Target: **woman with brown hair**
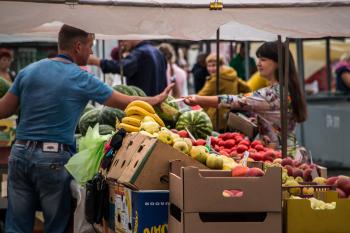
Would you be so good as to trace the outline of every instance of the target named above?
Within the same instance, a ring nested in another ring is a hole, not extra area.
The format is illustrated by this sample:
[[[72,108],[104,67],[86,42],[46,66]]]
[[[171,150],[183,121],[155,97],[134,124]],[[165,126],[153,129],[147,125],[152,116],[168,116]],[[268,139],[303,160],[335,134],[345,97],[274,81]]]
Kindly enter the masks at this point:
[[[12,61],[12,56],[11,51],[7,49],[1,48],[0,51],[0,78],[2,78],[7,81],[11,83],[13,82],[13,78],[14,78],[9,71],[10,66]]]
[[[269,86],[252,93],[245,95],[237,95],[201,96],[190,96],[185,99],[185,103],[189,105],[199,105],[203,107],[225,107],[234,110],[238,110],[247,111],[258,117],[258,126],[261,139],[267,144],[271,143],[280,146],[281,144],[280,93],[278,71],[278,42],[266,42],[258,48],[256,54],[258,58],[258,69],[261,75],[269,81]],[[307,117],[307,109],[304,95],[300,88],[295,65],[292,55],[289,50],[289,74],[288,87],[289,91],[288,106],[288,146],[290,150],[296,147],[295,127],[297,122],[299,123],[305,121]],[[284,58],[285,49],[283,49],[282,58]],[[284,67],[283,72],[284,75]]]
[[[217,93],[216,85],[217,81],[217,73],[216,75],[217,67],[217,55],[213,53],[208,55],[206,59],[206,66],[209,73],[209,76],[205,83],[203,87],[198,93],[199,96],[211,96],[217,94],[221,94],[236,95],[242,93],[247,93],[251,91],[247,84],[237,76],[237,72],[232,68],[224,64],[224,60],[221,56],[219,59],[219,93]],[[218,130],[223,132],[226,128],[226,114],[229,110],[223,109],[219,113],[220,123]],[[216,116],[217,108],[207,107],[206,111],[211,120],[214,126],[216,124]]]

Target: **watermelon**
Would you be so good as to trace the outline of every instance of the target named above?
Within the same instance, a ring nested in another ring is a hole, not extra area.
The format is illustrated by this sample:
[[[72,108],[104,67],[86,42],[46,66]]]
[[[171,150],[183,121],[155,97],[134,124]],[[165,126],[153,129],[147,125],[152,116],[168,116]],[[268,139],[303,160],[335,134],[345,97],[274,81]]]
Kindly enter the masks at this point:
[[[127,85],[119,84],[121,85],[117,85],[113,86],[113,89],[117,91],[126,95],[132,96],[136,96],[138,95],[136,91],[128,86]]]
[[[175,99],[169,95],[166,100],[161,103],[161,104],[154,107],[155,110],[157,114],[165,123],[165,124],[171,128],[174,128],[180,114],[178,105],[176,102],[172,103],[170,103],[168,102]]]
[[[99,125],[99,131],[100,135],[104,135],[113,134],[115,132],[115,128],[109,125],[106,125],[103,124]]]
[[[165,102],[174,108],[178,110],[179,110],[179,106],[177,102],[174,102],[170,103],[170,101],[175,100],[175,98],[171,96],[168,96],[166,100],[165,101]]]
[[[125,116],[125,114],[122,110],[105,106],[101,109],[100,115],[100,119],[99,123],[102,124],[109,125],[114,127],[116,123],[116,119],[117,117],[119,121],[120,120]]]
[[[4,96],[7,92],[10,87],[10,83],[4,79],[0,77],[0,98]]]
[[[190,111],[184,112],[179,118],[176,124],[176,129],[179,130],[183,130],[187,128],[196,139],[206,139],[207,135],[209,135],[210,136],[213,130],[213,126],[211,121],[208,115],[203,111],[200,111],[192,110]]]
[[[84,136],[86,133],[89,126],[94,127],[98,122],[99,124],[100,114],[100,110],[98,109],[95,109],[91,110],[82,115],[82,116],[79,121],[79,129],[80,133]]]
[[[95,109],[95,107],[93,105],[89,104],[88,103],[83,111],[82,115],[91,110]]]
[[[104,125],[108,125],[114,128],[115,130],[116,119],[121,120],[125,115],[125,113],[121,110],[108,107],[104,107],[99,109],[96,108],[89,111],[83,114],[79,121],[79,127],[80,133],[84,136],[89,126],[93,127],[98,123]]]
[[[133,90],[137,93],[137,97],[138,96],[144,97],[147,96],[143,90],[136,86],[133,86],[131,85],[127,87],[134,89]]]

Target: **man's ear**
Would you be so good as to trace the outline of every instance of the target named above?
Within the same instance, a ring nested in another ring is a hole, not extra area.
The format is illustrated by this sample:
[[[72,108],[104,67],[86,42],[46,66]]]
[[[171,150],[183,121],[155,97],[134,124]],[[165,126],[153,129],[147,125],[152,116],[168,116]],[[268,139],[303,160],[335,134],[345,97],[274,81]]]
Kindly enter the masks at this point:
[[[82,45],[81,41],[77,40],[76,40],[74,44],[74,50],[76,54],[80,54],[82,46]]]

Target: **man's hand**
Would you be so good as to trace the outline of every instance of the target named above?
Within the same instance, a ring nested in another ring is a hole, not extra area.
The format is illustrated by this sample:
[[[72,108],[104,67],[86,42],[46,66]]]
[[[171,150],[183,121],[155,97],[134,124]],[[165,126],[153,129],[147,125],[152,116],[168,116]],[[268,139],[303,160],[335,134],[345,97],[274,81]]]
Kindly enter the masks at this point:
[[[97,57],[93,55],[90,55],[87,62],[88,65],[100,66],[100,59]]]
[[[176,83],[172,83],[170,84],[165,88],[163,92],[158,95],[153,97],[154,100],[151,101],[155,103],[151,103],[151,105],[156,105],[162,103],[168,96],[175,84]]]

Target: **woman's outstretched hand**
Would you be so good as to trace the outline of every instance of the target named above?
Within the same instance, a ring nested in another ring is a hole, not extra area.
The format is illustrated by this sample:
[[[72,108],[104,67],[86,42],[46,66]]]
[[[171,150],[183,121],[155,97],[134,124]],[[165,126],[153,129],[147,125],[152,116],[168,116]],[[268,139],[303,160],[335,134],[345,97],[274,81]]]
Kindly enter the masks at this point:
[[[184,103],[190,106],[193,106],[198,105],[197,100],[195,95],[191,95],[191,96],[182,97],[184,98]]]

